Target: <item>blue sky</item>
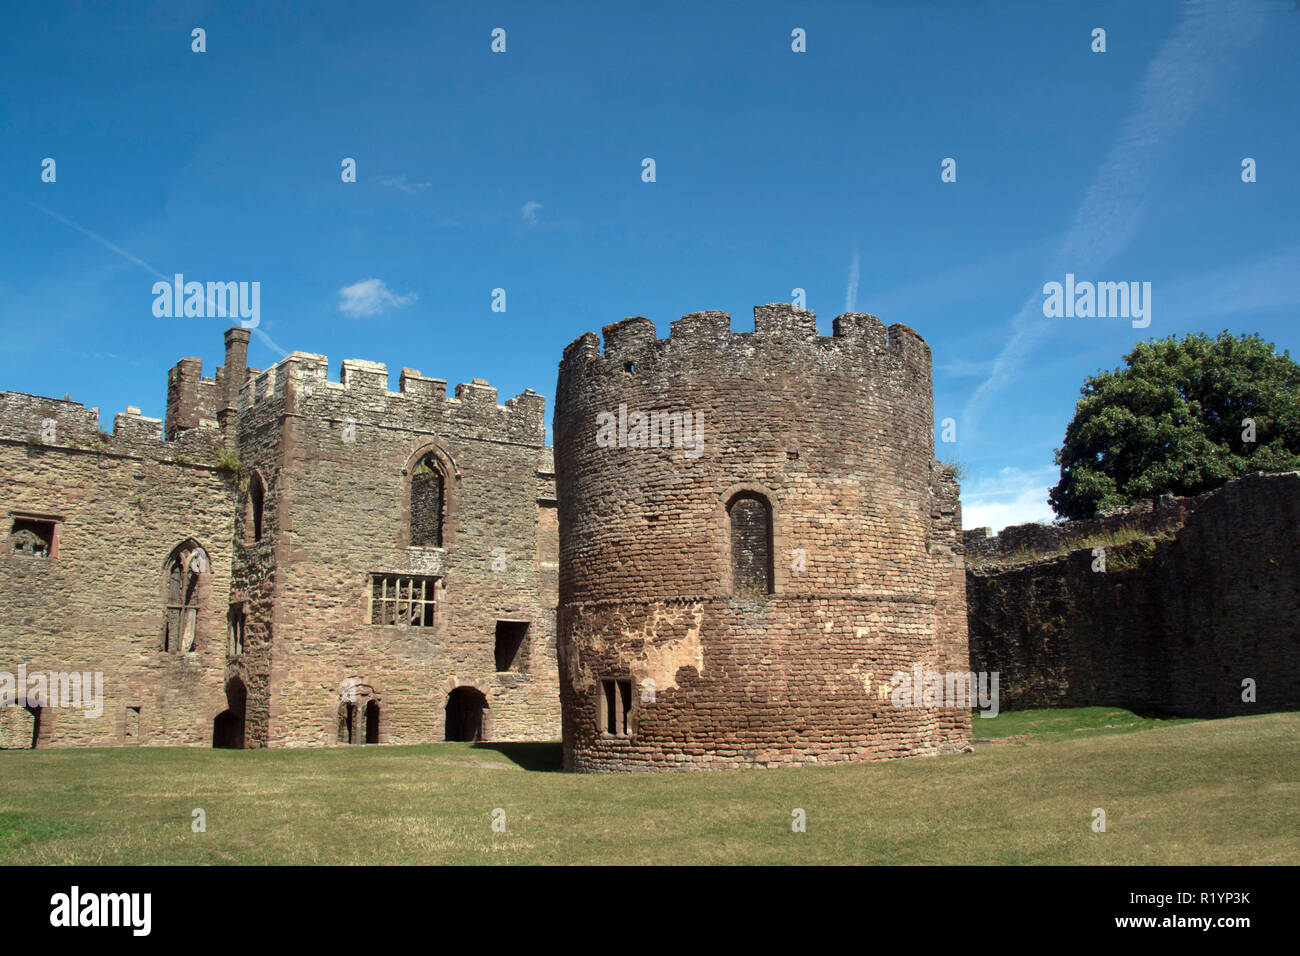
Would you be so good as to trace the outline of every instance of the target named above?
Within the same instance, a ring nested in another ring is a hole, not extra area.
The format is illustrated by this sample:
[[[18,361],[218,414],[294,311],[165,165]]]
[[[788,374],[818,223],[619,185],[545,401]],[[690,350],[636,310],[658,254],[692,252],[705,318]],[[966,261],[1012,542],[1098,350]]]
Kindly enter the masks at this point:
[[[73,398],[99,408],[105,425],[128,404],[162,416],[166,370],[182,355],[202,355],[207,375],[221,359],[222,318],[155,318],[152,287],[158,275],[261,283],[261,316],[249,363],[264,368],[295,348],[329,355],[333,378],[346,357],[387,362],[394,380],[403,365],[454,382],[486,377],[506,398],[530,386],[551,399],[561,348],[581,333],[633,314],[651,317],[660,328],[689,311],[725,309],[739,332],[752,328],[752,307],[803,290],[824,334],[847,307],[913,326],[934,350],[936,419],[954,418],[958,441],[935,444],[938,458],[963,461],[966,526],[1051,518],[1045,491],[1058,477],[1052,461],[1085,375],[1115,366],[1137,340],[1193,331],[1255,332],[1300,354],[1300,12],[1292,0],[1250,3],[1146,2],[443,4],[295,3],[169,3],[6,5],[0,32],[0,388]],[[1151,282],[1151,326],[1138,330],[1125,318],[1044,318],[1042,286],[1071,272],[1081,280]],[[340,181],[342,158],[356,158],[357,183]],[[506,29],[506,53],[491,52],[491,30]],[[192,28],[206,30],[206,53],[191,52]],[[641,182],[642,158],[656,160],[656,183]],[[941,182],[941,161],[956,159],[957,182]],[[1242,183],[1242,158],[1256,160],[1257,182]],[[807,53],[791,51],[793,28],[806,30]],[[56,159],[56,182],[41,182],[43,158]],[[506,289],[506,312],[491,311],[493,288]],[[1091,51],[1096,27],[1106,29],[1106,53]]]

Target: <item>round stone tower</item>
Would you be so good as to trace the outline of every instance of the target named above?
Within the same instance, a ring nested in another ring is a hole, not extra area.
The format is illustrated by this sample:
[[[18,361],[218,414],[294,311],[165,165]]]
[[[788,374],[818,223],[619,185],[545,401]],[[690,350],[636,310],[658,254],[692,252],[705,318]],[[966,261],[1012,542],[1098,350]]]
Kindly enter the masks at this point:
[[[902,673],[919,688],[933,674],[969,671],[957,483],[934,461],[931,362],[928,345],[904,324],[885,327],[871,314],[844,314],[835,320],[833,337],[818,336],[814,315],[784,303],[756,307],[754,333],[732,333],[727,313],[700,311],[672,323],[670,337],[660,340],[650,319],[631,318],[604,328],[604,353],[596,334],[586,333],[566,348],[559,372],[554,429],[560,539],[558,635],[565,768],[581,772],[822,763],[932,753],[965,748],[970,738],[970,707],[918,695],[914,707],[894,692]]]

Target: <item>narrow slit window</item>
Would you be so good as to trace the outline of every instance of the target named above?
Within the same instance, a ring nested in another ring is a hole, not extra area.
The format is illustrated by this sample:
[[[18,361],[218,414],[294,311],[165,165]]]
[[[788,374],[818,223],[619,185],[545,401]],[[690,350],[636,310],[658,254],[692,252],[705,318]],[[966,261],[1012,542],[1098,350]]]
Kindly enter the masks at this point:
[[[240,603],[231,605],[228,615],[229,647],[230,656],[239,657],[244,653],[245,641],[246,615],[245,605]]]
[[[265,497],[265,488],[262,477],[255,471],[251,477],[249,483],[245,534],[248,541],[257,542],[262,540]]]

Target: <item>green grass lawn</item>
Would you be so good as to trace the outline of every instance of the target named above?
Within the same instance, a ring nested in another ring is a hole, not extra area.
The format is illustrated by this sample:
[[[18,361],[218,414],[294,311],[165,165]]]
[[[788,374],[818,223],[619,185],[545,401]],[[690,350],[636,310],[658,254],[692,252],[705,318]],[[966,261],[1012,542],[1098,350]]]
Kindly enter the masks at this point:
[[[608,776],[560,774],[558,745],[447,745],[236,752],[187,749],[0,751],[0,862],[9,864],[684,863],[1300,864],[1300,712],[1209,721],[1151,721],[1111,707],[1069,711],[1008,713],[992,720],[976,718],[976,736],[1003,740],[969,754],[818,768]],[[1107,833],[1092,832],[1092,811],[1100,806],[1107,813]],[[807,833],[791,832],[793,809],[807,811]],[[192,809],[205,810],[207,832],[192,832]],[[506,810],[506,832],[491,829],[495,808]]]
[[[1061,708],[1002,712],[994,718],[973,717],[972,723],[974,738],[996,739],[1029,735],[1037,737],[1134,731],[1196,722],[1198,718],[1179,718],[1140,716],[1129,710],[1113,707]]]

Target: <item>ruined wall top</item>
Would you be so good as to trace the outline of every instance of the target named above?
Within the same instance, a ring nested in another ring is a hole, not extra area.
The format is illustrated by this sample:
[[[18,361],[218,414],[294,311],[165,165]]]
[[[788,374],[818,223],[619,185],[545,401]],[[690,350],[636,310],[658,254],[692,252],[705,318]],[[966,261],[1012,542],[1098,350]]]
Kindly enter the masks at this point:
[[[604,354],[599,336],[587,331],[565,348],[561,366],[561,380],[574,371],[594,363],[623,364],[644,360],[657,353],[723,359],[725,353],[742,354],[760,345],[794,349],[805,348],[825,356],[836,353],[846,356],[888,358],[896,364],[930,372],[931,352],[923,338],[911,328],[898,322],[887,327],[875,316],[867,313],[844,313],[834,319],[832,336],[818,335],[815,314],[788,303],[778,302],[754,307],[755,326],[753,332],[732,332],[730,314],[718,310],[692,313],[670,323],[670,335],[660,340],[653,322],[645,317],[632,317],[603,327]]]
[[[1055,524],[1028,523],[1006,527],[995,536],[988,527],[964,530],[963,541],[967,558],[972,564],[1031,561],[1048,558],[1083,547],[1090,547],[1108,536],[1135,534],[1146,536],[1166,534],[1177,530],[1208,501],[1228,488],[1244,484],[1294,481],[1298,473],[1264,473],[1260,472],[1230,481],[1220,488],[1195,496],[1185,497],[1165,495],[1156,500],[1144,499],[1129,506],[1106,511],[1094,518],[1070,520]]]
[[[220,433],[213,423],[180,432],[171,440],[164,441],[163,420],[142,415],[138,407],[130,406],[115,415],[112,433],[101,431],[99,425],[100,408],[88,408],[80,402],[9,391],[0,392],[0,439],[24,442],[31,446],[67,448],[185,463],[213,459],[220,451]]]

